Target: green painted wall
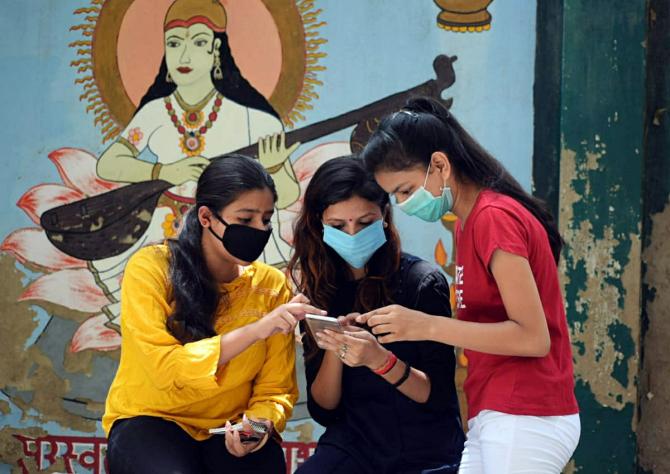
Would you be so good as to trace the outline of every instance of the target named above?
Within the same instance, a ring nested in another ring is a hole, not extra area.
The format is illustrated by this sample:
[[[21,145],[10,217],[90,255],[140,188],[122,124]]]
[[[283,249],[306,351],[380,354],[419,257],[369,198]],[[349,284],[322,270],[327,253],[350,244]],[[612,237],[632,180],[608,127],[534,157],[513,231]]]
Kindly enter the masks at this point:
[[[636,428],[638,397],[641,267],[641,234],[643,215],[644,130],[646,77],[645,66],[646,2],[639,0],[620,2],[605,0],[563,0],[562,16],[563,21],[559,132],[560,139],[559,222],[566,245],[561,271],[574,347],[576,390],[582,413],[582,438],[569,470],[574,472],[597,473],[630,473],[636,470]]]

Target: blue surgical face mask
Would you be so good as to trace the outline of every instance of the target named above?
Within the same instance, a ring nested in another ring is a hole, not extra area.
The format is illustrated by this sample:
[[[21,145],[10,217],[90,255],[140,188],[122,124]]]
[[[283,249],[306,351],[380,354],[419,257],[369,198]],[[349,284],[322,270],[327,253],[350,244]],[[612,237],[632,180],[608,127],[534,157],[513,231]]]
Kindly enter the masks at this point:
[[[371,224],[353,235],[347,233],[330,226],[324,224],[324,230],[323,241],[342,257],[348,264],[354,268],[359,269],[364,267],[372,256],[386,241],[386,237],[383,227],[383,218]]]
[[[430,169],[429,165],[423,185],[419,188],[407,199],[403,202],[396,205],[403,211],[409,215],[415,216],[425,221],[432,222],[439,220],[445,214],[451,211],[453,207],[453,196],[449,187],[445,186],[442,189],[442,194],[439,196],[433,196],[425,187]]]

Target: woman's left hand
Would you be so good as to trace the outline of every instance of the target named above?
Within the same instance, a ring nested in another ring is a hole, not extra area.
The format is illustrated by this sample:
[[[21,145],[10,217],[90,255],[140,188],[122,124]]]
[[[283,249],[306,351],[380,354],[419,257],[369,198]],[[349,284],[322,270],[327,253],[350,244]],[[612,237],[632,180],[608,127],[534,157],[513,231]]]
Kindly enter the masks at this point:
[[[317,343],[320,348],[334,352],[340,359],[343,363],[351,367],[357,367],[364,366],[374,370],[382,366],[386,359],[388,351],[382,347],[374,336],[365,330],[351,326],[347,326],[344,333],[340,333],[328,330],[316,333]]]
[[[389,343],[399,341],[407,341],[424,340],[429,339],[428,334],[430,318],[427,314],[398,305],[390,305],[361,315],[356,318],[356,322],[370,326],[373,334],[377,335],[380,343]]]
[[[250,453],[260,450],[266,443],[270,437],[273,429],[273,426],[271,421],[263,419],[253,420],[263,423],[268,427],[265,435],[260,440],[251,442],[243,441],[243,437],[240,431],[231,431],[232,424],[229,421],[226,423],[225,444],[228,451],[233,455],[237,457],[243,457]],[[243,423],[245,432],[253,432],[252,428],[244,414]]]
[[[281,132],[273,135],[261,138],[258,143],[258,156],[261,163],[266,170],[274,168],[284,163],[296,149],[300,146],[300,142],[296,142],[287,149],[285,145],[285,133]]]

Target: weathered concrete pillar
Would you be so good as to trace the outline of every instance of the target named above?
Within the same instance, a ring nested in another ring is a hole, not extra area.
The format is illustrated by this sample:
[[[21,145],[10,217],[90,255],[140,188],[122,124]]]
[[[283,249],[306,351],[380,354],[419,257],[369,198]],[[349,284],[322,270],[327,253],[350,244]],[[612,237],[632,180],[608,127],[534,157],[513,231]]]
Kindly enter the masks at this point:
[[[608,0],[564,0],[559,124],[560,136],[559,224],[566,243],[561,269],[574,350],[576,383],[576,391],[582,412],[582,438],[570,470],[589,473],[635,473],[641,314],[641,267],[643,207],[644,135],[646,82],[646,1],[640,0],[614,3]]]
[[[644,194],[645,200],[645,218],[643,222],[643,305],[638,438],[639,448],[639,471],[658,474],[670,472],[670,423],[670,313],[670,46],[670,0],[653,0],[649,2],[647,48],[647,107],[645,121],[645,134],[646,138]]]

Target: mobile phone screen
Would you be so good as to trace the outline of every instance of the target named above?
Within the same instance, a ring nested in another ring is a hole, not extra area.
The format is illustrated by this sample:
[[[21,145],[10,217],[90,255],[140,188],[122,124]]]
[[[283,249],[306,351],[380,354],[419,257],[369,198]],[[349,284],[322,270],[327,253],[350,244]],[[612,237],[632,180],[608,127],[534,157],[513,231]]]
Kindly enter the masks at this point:
[[[321,332],[327,329],[337,332],[343,332],[343,329],[340,325],[337,319],[325,316],[314,315],[310,314],[305,314],[305,320],[313,334],[316,334],[317,332]]]

